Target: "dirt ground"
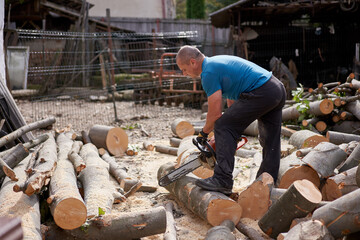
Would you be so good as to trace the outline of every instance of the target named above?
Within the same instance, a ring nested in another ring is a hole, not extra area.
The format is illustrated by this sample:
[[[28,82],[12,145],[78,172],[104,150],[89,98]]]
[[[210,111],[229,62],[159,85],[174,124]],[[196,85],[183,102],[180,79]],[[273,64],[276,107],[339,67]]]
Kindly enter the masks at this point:
[[[158,186],[156,175],[159,167],[168,162],[176,162],[176,156],[159,153],[155,151],[146,151],[142,147],[144,141],[149,140],[155,145],[161,144],[169,146],[169,138],[173,136],[170,126],[173,120],[180,117],[190,121],[200,120],[201,110],[191,109],[186,109],[181,107],[163,107],[147,105],[145,106],[136,106],[130,102],[118,102],[117,107],[121,122],[110,122],[108,116],[113,114],[112,103],[99,103],[81,102],[81,104],[73,104],[74,108],[72,112],[82,113],[85,109],[92,109],[83,115],[79,114],[68,114],[61,112],[56,107],[46,108],[38,108],[47,111],[43,113],[43,117],[54,116],[62,117],[66,116],[66,122],[72,125],[73,130],[78,133],[83,130],[88,131],[93,124],[100,124],[118,126],[125,128],[129,138],[129,144],[140,149],[138,155],[117,157],[119,165],[126,167],[129,175],[133,178],[138,178],[145,185],[157,186],[158,190],[153,193],[138,192],[128,198],[126,202],[113,205],[113,212],[131,212],[163,205],[169,201],[174,201],[175,209],[174,215],[177,229],[178,239],[183,240],[189,240],[204,239],[207,232],[212,226],[187,209],[163,188]],[[233,191],[240,192],[245,189],[249,182],[249,174],[251,167],[252,158],[239,158],[241,171],[235,180]],[[37,120],[33,111],[34,108],[30,102],[23,100],[16,100],[17,104],[27,123],[33,122]],[[249,141],[243,148],[259,151],[262,151],[257,139],[253,137],[248,137]],[[242,221],[261,231],[256,222],[249,219],[242,219]],[[142,240],[152,240],[163,239],[163,234],[142,238]],[[236,230],[235,235],[237,239],[246,239],[246,237]],[[148,137],[143,134],[140,125],[152,136]],[[62,128],[63,121],[56,122],[56,128]],[[53,106],[57,106],[55,101]],[[40,134],[40,131],[34,134]],[[96,109],[93,108],[95,103]]]

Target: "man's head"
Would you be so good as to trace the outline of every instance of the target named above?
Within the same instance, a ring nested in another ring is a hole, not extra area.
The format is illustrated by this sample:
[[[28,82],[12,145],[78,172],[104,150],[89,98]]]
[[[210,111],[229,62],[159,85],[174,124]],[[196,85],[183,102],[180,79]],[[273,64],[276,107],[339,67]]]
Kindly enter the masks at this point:
[[[200,76],[200,75],[202,71],[202,63],[204,59],[205,56],[195,47],[184,45],[178,52],[176,58],[176,62],[178,66],[185,76],[189,76],[193,78],[201,77]]]

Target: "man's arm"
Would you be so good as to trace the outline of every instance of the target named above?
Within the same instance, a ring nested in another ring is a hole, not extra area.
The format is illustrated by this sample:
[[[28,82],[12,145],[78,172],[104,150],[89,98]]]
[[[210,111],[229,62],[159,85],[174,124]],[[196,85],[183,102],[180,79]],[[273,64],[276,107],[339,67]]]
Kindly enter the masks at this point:
[[[233,100],[227,99],[227,107],[229,107],[236,101]]]
[[[203,127],[203,131],[208,134],[209,133],[214,129],[215,121],[222,116],[222,91],[220,90],[218,90],[210,96],[208,98],[208,111],[207,115],[206,122],[205,126]]]

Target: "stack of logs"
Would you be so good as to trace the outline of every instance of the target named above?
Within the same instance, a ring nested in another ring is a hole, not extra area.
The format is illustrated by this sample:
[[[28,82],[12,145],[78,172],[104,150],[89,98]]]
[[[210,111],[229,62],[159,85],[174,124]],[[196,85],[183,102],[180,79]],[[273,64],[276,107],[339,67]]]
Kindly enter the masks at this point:
[[[95,125],[87,132],[83,131],[81,136],[77,136],[70,128],[49,132],[37,138],[0,153],[0,178],[2,183],[0,193],[0,216],[21,219],[23,239],[117,239],[120,235],[124,239],[134,239],[166,232],[166,209],[162,206],[136,212],[116,214],[111,213],[113,203],[119,203],[125,201],[133,192],[142,191],[155,192],[157,187],[143,186],[139,180],[130,178],[125,169],[119,166],[113,156],[124,154],[127,148],[128,142],[127,134],[120,128],[100,125]],[[0,147],[35,129],[43,129],[50,126],[55,122],[55,117],[26,125],[5,136],[0,139]],[[44,207],[49,208],[54,221],[50,220],[41,225],[43,211]],[[116,187],[111,180],[111,174],[121,187]],[[9,233],[0,226],[1,233]]]

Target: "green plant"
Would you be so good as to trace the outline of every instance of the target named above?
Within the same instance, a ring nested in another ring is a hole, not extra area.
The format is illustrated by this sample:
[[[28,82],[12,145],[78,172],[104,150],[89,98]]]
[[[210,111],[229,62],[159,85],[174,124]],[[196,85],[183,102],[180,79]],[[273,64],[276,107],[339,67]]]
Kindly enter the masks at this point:
[[[100,216],[105,215],[105,211],[100,207],[98,207],[98,215]]]
[[[309,101],[302,98],[303,97],[304,89],[302,84],[298,84],[301,86],[292,91],[293,100],[296,102],[296,108],[300,114],[299,119],[298,117],[298,122],[300,122],[305,119],[313,117],[309,112],[310,107],[310,103]]]
[[[124,127],[122,127],[122,129],[127,130],[132,130],[138,128],[140,128],[140,124],[136,123],[134,124],[127,125]]]

